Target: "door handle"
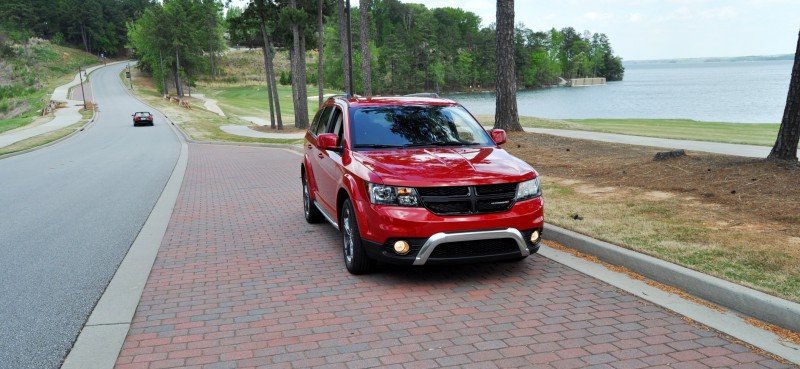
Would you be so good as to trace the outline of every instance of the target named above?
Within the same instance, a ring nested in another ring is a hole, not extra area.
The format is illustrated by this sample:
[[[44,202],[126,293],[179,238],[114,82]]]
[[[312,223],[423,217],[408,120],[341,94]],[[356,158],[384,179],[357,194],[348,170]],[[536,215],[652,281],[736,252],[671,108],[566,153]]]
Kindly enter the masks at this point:
[[[308,144],[307,147],[309,149],[313,149],[313,146],[310,144]]]
[[[322,153],[318,153],[318,157],[321,159],[325,157],[324,156]]]

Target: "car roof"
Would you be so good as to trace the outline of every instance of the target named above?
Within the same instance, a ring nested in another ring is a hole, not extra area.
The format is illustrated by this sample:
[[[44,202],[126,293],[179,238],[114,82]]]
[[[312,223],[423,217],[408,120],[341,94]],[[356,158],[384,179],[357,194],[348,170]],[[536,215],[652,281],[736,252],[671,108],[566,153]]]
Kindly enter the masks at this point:
[[[422,105],[435,106],[460,106],[457,102],[447,99],[431,97],[415,96],[376,96],[368,97],[354,96],[350,97],[344,96],[335,96],[336,99],[343,100],[352,108],[380,106],[418,106]]]

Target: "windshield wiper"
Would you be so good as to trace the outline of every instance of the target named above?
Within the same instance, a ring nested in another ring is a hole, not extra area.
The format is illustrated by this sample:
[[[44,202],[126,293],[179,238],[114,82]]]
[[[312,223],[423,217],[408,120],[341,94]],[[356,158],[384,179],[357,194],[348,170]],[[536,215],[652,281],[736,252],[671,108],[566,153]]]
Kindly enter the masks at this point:
[[[404,145],[400,145],[382,144],[358,144],[354,145],[354,148],[397,148],[404,147]]]
[[[470,142],[450,141],[435,141],[437,142],[421,143],[415,143],[403,145],[406,147],[415,147],[436,146],[465,146],[478,145],[479,143]]]

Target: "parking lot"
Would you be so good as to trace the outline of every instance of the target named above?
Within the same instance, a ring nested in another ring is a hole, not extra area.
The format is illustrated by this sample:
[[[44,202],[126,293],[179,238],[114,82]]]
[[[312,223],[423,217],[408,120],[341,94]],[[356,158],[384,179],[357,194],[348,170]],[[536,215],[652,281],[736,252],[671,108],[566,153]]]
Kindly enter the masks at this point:
[[[783,363],[692,321],[537,254],[523,261],[461,266],[413,267],[382,266],[377,273],[359,276],[348,274],[342,261],[340,233],[327,224],[308,225],[303,218],[299,172],[301,156],[285,149],[189,144],[189,165],[169,226],[117,364],[116,368],[445,368],[655,368],[790,368],[794,365]]]

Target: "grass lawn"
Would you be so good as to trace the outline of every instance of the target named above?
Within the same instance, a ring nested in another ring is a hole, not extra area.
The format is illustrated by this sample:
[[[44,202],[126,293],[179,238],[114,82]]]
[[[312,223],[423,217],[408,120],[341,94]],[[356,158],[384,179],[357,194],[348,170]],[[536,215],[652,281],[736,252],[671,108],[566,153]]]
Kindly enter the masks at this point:
[[[269,107],[267,90],[265,85],[212,85],[199,87],[199,92],[204,94],[208,97],[217,100],[219,105],[227,115],[234,115],[243,117],[254,116],[269,119]],[[281,113],[284,125],[289,124],[294,125],[294,107],[291,86],[278,85],[278,93]],[[308,99],[309,120],[313,119],[318,107],[318,98]],[[317,89],[309,87],[308,92],[316,96]],[[326,94],[339,92],[332,90],[325,90]]]
[[[691,120],[661,119],[594,119],[572,120],[556,120],[528,117],[520,117],[521,124],[526,127],[532,127],[577,130],[623,134],[663,138],[706,141],[728,143],[770,146],[774,144],[780,124],[753,124],[737,123],[703,122]],[[481,121],[493,121],[494,117],[488,118]]]

